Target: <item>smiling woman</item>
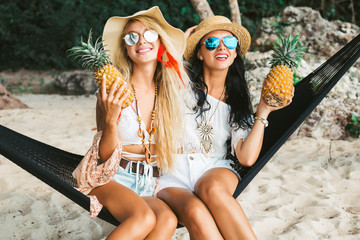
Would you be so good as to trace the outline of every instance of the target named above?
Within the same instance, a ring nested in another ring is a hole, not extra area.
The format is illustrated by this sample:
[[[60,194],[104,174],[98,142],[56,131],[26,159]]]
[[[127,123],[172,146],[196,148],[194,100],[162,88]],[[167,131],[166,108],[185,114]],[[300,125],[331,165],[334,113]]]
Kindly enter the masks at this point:
[[[181,223],[188,228],[191,238],[198,239],[257,239],[242,208],[233,196],[235,190],[240,180],[240,176],[234,169],[228,157],[228,143],[232,153],[243,166],[252,166],[258,158],[261,148],[268,115],[279,108],[269,106],[261,98],[254,118],[245,76],[243,57],[249,48],[251,39],[247,30],[240,25],[231,23],[226,17],[218,16],[213,16],[202,21],[188,39],[185,57],[189,62],[189,71],[192,83],[193,97],[189,102],[185,121],[186,127],[182,143],[182,151],[173,162],[175,166],[173,171],[165,173],[159,178],[159,190],[158,197],[162,199],[171,207]]]
[[[91,198],[91,213],[94,218],[104,205],[121,224],[109,235],[107,239],[170,239],[176,229],[177,223],[176,216],[163,201],[153,196],[160,170],[172,167],[172,153],[176,151],[177,138],[182,130],[183,99],[182,95],[184,87],[188,79],[183,68],[182,57],[185,45],[184,33],[168,24],[157,6],[148,10],[139,12],[129,17],[111,17],[105,25],[103,35],[103,44],[111,62],[118,70],[122,78],[117,78],[107,92],[106,79],[112,77],[104,74],[98,94],[97,109],[97,125],[99,132],[95,135],[93,145],[73,174],[77,181],[79,190]],[[134,100],[130,106],[126,108],[121,107],[129,94],[133,94]],[[123,83],[119,89],[115,88],[121,80]],[[167,57],[165,62],[164,53]]]

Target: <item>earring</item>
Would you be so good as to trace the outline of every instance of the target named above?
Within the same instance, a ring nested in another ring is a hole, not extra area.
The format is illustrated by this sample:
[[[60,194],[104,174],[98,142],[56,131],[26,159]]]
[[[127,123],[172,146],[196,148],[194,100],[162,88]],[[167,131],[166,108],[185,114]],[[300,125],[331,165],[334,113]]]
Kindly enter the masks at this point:
[[[199,58],[202,62],[203,58],[201,55]]]

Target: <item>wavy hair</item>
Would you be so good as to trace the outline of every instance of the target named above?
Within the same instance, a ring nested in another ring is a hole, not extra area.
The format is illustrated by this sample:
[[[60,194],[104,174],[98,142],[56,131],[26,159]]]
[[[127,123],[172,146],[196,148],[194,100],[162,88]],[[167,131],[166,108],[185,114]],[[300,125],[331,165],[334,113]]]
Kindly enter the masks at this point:
[[[183,95],[185,88],[189,81],[187,74],[184,69],[183,64],[183,59],[181,53],[178,53],[170,37],[156,20],[150,17],[144,16],[136,16],[130,19],[129,20],[124,28],[125,30],[130,23],[137,21],[142,23],[159,34],[161,43],[164,47],[165,52],[169,52],[178,63],[182,79],[182,81],[174,68],[165,66],[165,62],[158,62],[155,70],[154,79],[158,84],[158,94],[155,109],[156,107],[156,113],[155,126],[157,130],[155,137],[157,153],[157,164],[161,170],[171,169],[173,156],[177,151],[179,139],[182,133],[184,110],[184,99]],[[123,39],[125,34],[124,30],[119,40],[121,41],[120,46],[116,53],[116,58],[113,64],[116,66],[126,81],[130,82],[133,69],[133,62],[127,55],[125,44]]]
[[[240,49],[238,45],[237,50],[238,54],[233,63],[229,68],[225,82],[225,101],[230,107],[230,114],[228,120],[230,126],[238,128],[240,127],[245,129],[252,126],[250,118],[253,112],[248,86],[245,77],[245,69],[244,62],[240,54]],[[200,40],[186,65],[192,84],[192,89],[195,93],[197,103],[193,109],[199,118],[204,113],[210,109],[210,105],[206,98],[208,92],[208,88],[203,78],[203,62],[198,59],[197,54],[201,46],[202,39]]]

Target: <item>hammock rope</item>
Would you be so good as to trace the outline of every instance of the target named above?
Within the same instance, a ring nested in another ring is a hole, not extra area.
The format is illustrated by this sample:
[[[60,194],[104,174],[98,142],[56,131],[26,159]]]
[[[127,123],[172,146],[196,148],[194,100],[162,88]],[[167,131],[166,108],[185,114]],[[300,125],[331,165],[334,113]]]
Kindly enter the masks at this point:
[[[291,104],[286,108],[273,112],[269,117],[270,124],[265,133],[263,146],[259,157],[257,161],[252,167],[248,168],[240,166],[239,164],[235,166],[242,178],[234,194],[235,199],[239,195],[278,150],[335,85],[346,72],[356,61],[360,55],[360,35],[359,35],[346,45],[333,56],[295,86],[295,95]],[[77,183],[71,174],[83,157],[54,147],[38,141],[0,125],[0,154],[7,158],[36,177],[64,195],[88,211],[90,208],[90,199],[75,189]],[[120,224],[109,212],[106,208],[103,208],[98,217],[114,225]]]

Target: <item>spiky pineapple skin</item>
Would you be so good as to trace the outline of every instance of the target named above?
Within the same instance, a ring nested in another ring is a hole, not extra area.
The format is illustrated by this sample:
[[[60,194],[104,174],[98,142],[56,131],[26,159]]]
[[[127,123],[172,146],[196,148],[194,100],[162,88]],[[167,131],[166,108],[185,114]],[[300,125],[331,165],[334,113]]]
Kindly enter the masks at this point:
[[[103,67],[99,69],[94,71],[95,79],[97,85],[99,89],[101,89],[102,83],[103,75],[106,74],[106,92],[108,93],[113,84],[115,80],[119,77],[120,79],[116,88],[117,91],[124,83],[126,84],[117,68],[115,67],[111,64],[108,64],[103,66]],[[129,106],[134,100],[134,96],[130,88],[127,86],[120,95],[121,98],[128,90],[129,94],[122,104],[122,108],[125,108]]]
[[[293,72],[288,66],[284,65],[277,65],[270,70],[264,81],[262,90],[261,94],[266,103],[271,106],[275,107],[279,107],[284,106],[291,100],[293,92]]]

